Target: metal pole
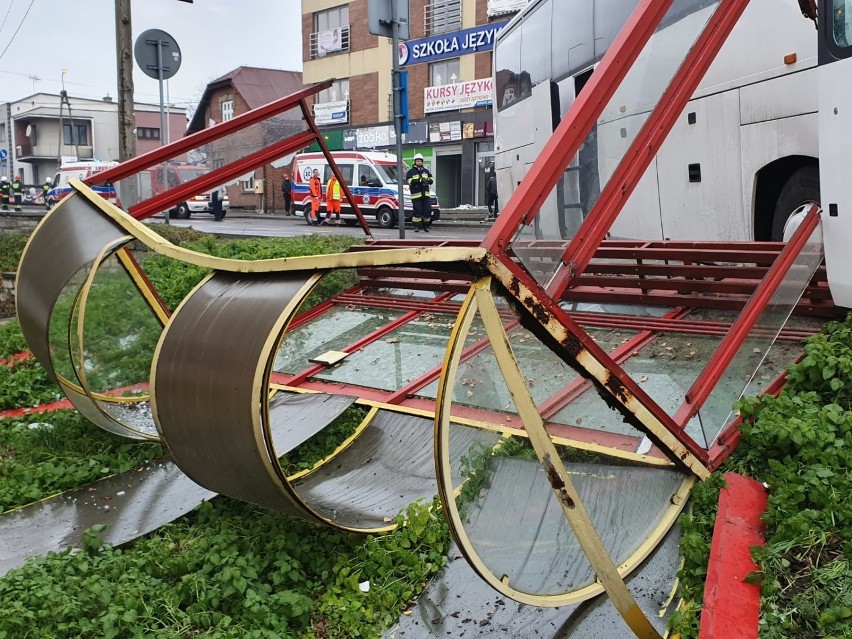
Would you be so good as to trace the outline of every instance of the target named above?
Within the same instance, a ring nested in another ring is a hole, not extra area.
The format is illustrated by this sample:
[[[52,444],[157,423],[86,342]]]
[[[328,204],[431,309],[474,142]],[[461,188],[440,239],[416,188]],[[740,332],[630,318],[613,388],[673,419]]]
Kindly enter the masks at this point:
[[[399,239],[405,239],[405,225],[404,192],[405,177],[403,173],[401,126],[402,113],[401,115],[399,52],[399,34],[400,22],[399,9],[397,0],[390,0],[392,7],[392,51],[393,73],[392,79],[393,87],[393,115],[396,144],[398,187],[398,201],[399,207],[398,211]]]
[[[157,49],[157,61],[159,89],[160,107],[160,136],[161,146],[165,144],[166,124],[164,104],[164,91],[163,62],[162,49],[164,44],[162,40],[158,39],[156,43]],[[165,224],[170,225],[169,211],[164,211]],[[166,171],[162,167],[161,170]]]

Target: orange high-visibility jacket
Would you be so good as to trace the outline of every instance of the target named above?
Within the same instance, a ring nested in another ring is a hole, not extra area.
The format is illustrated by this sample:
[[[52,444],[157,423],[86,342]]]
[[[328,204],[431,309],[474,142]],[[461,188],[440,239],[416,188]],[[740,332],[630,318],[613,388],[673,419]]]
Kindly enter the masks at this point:
[[[340,185],[336,177],[332,176],[327,184],[326,193],[326,202],[339,201],[341,200],[341,192]]]

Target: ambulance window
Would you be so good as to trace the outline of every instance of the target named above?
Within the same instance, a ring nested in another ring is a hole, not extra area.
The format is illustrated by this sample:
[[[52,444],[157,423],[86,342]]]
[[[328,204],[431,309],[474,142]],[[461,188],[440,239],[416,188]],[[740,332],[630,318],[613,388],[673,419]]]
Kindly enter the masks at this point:
[[[354,167],[350,164],[338,164],[338,167],[347,185],[352,185],[352,180]],[[325,170],[324,183],[327,183],[333,174],[330,166],[326,164]]]
[[[359,165],[359,186],[364,186],[377,187],[382,185],[375,171],[369,165]]]

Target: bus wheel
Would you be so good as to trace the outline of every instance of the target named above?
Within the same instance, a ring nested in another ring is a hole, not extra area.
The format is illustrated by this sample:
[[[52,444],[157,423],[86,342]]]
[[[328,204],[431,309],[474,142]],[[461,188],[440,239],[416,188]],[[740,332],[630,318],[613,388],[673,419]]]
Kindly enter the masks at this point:
[[[177,217],[181,219],[189,219],[191,215],[191,212],[187,204],[185,202],[178,205],[176,209],[177,213]]]
[[[771,241],[784,241],[785,226],[793,214],[801,207],[820,203],[820,187],[818,165],[807,165],[796,170],[788,179],[781,190],[774,210]]]
[[[382,206],[378,211],[376,216],[378,223],[381,228],[392,228],[396,223],[396,215],[388,206]]]

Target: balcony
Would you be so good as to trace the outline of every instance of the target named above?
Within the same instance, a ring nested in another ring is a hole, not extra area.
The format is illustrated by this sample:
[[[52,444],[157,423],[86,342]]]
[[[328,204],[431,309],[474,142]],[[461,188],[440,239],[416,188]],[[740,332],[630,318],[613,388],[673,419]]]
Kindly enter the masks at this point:
[[[310,34],[310,59],[322,58],[327,56],[349,51],[350,47],[350,27],[348,25],[324,31],[316,32]]]
[[[460,0],[434,0],[424,7],[424,33],[432,35],[456,31],[461,29],[462,20]]]
[[[34,145],[28,142],[24,142],[17,145],[15,149],[15,156],[17,160],[22,161],[41,160],[50,159],[54,160],[61,156],[71,156],[75,155],[79,160],[93,159],[93,147],[81,145],[76,146],[63,144],[59,149],[57,142],[49,143],[41,143]]]

